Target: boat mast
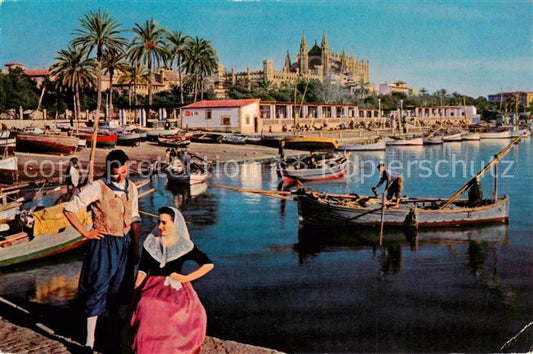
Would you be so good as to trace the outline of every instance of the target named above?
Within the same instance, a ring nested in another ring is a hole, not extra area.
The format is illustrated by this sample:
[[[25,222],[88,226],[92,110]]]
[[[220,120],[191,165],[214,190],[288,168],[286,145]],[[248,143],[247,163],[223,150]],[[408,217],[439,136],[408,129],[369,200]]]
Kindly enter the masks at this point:
[[[460,189],[442,205],[439,209],[443,209],[447,207],[460,197],[465,191],[475,183],[477,179],[481,178],[492,166],[498,163],[500,159],[504,157],[510,150],[512,146],[519,143],[522,137],[520,136],[515,139],[507,146],[504,149],[494,156],[493,160],[492,160],[475,176]],[[496,197],[497,184],[495,187],[495,191],[494,196]]]

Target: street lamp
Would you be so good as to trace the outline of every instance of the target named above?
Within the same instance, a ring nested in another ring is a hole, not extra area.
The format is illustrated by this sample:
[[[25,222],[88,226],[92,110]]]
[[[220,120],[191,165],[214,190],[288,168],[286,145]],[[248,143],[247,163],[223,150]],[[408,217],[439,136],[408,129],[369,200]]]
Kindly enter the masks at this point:
[[[381,98],[378,98],[378,117],[381,117]]]

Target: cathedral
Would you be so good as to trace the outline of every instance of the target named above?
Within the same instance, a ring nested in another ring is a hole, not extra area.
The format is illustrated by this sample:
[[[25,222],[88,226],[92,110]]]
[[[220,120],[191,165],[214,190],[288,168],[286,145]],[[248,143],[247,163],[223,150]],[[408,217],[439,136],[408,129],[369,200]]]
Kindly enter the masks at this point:
[[[353,86],[362,79],[366,82],[370,82],[369,71],[369,62],[365,60],[358,60],[343,51],[339,54],[330,50],[325,32],[322,37],[321,45],[319,47],[316,41],[312,48],[308,49],[307,43],[304,33],[302,36],[298,53],[293,63],[288,52],[285,58],[285,62],[282,70],[274,69],[273,61],[268,59],[263,60],[263,69],[258,71],[252,71],[248,68],[245,72],[237,72],[232,68],[230,72],[226,72],[223,64],[218,64],[218,71],[215,77],[215,87],[218,97],[224,98],[227,86],[245,83],[250,86],[252,82],[267,81],[278,85],[285,82],[293,83],[299,80],[317,80],[323,83],[333,82],[348,87]]]

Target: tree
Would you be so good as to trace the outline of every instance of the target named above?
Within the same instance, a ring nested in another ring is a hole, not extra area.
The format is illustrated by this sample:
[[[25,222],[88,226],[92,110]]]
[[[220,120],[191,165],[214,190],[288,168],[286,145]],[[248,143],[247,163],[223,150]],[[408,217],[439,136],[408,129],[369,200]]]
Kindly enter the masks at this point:
[[[103,50],[122,47],[127,42],[124,38],[120,36],[119,24],[105,12],[103,13],[99,12],[91,12],[85,15],[80,21],[81,29],[75,30],[74,34],[78,36],[71,41],[72,46],[80,45],[87,50],[87,56],[95,49],[96,55],[97,96],[97,105],[96,109],[97,113],[95,121],[93,134],[91,142],[91,147],[88,178],[89,182],[92,182],[94,173],[94,159],[96,142],[101,105],[102,88],[101,87],[102,65]]]
[[[131,106],[132,94],[133,92],[134,105],[137,106],[138,104],[137,92],[136,89],[138,84],[145,84],[149,82],[150,78],[150,74],[147,68],[143,64],[136,62],[132,63],[134,64],[129,65],[127,69],[123,71],[121,76],[119,82],[123,83],[127,83],[129,87],[128,91],[129,105]],[[133,85],[133,90],[131,89]]]
[[[102,65],[103,73],[109,75],[109,112],[112,120],[113,116],[113,80],[116,72],[123,72],[128,69],[128,65],[125,60],[125,54],[122,48],[114,48],[105,50],[102,59]]]
[[[217,60],[216,53],[211,44],[211,42],[201,38],[197,37],[192,40],[188,41],[184,54],[185,64],[185,71],[193,77],[194,81],[193,91],[194,93],[194,101],[196,101],[198,92],[201,88],[203,93],[203,80],[204,76],[213,74],[217,67]]]
[[[96,67],[94,59],[87,58],[87,49],[77,46],[70,46],[66,49],[60,50],[55,58],[55,62],[50,68],[50,74],[54,81],[55,85],[58,89],[69,90],[73,91],[74,115],[77,121],[80,116],[80,89],[93,86],[94,84],[93,80],[95,67]]]
[[[169,44],[168,51],[171,66],[175,61],[177,69],[179,78],[180,94],[180,103],[184,105],[184,99],[182,78],[183,68],[183,64],[185,56],[185,52],[189,41],[191,41],[191,37],[188,36],[179,31],[171,31],[167,36],[167,40]]]
[[[135,34],[129,50],[128,57],[131,60],[145,64],[149,72],[148,91],[149,101],[149,105],[152,105],[152,94],[153,74],[154,64],[159,64],[164,58],[166,53],[164,37],[166,33],[166,30],[160,26],[154,19],[146,20],[143,26],[135,22],[135,26],[132,30]]]
[[[370,83],[364,80],[365,79],[361,76],[359,80],[357,82],[355,88],[355,92],[358,98],[360,103],[364,101],[364,99],[369,92]]]
[[[8,109],[18,110],[20,106],[26,109],[37,107],[39,99],[39,91],[37,88],[36,83],[19,68],[12,68],[6,73],[0,73],[0,111],[10,110]]]

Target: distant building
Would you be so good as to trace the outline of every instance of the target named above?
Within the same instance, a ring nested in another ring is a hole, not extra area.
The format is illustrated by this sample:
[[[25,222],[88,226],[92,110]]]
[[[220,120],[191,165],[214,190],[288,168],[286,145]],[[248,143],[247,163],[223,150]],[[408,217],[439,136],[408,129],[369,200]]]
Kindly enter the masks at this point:
[[[263,70],[252,71],[248,69],[244,72],[237,72],[233,69],[226,73],[224,64],[219,64],[215,79],[215,91],[219,97],[224,97],[228,86],[243,82],[250,86],[255,82],[266,81],[274,84],[293,83],[299,80],[316,80],[323,83],[334,82],[344,86],[348,86],[362,79],[368,82],[370,69],[368,60],[359,60],[345,52],[337,53],[330,50],[325,32],[322,37],[322,41],[320,47],[316,41],[312,48],[308,50],[306,39],[303,33],[298,54],[292,62],[288,51],[286,55],[283,69],[279,70],[275,69],[273,61],[268,59],[263,60]]]
[[[389,83],[373,84],[373,91],[379,94],[385,95],[393,93],[403,93],[407,95],[420,95],[419,91],[408,87],[406,82],[402,81],[403,80],[399,80],[393,83]]]
[[[20,63],[13,62],[7,63],[5,65],[6,68],[1,71],[5,73],[12,69],[19,68],[34,81],[36,82],[38,88],[40,88],[46,78],[50,73],[49,69],[47,68],[31,69],[27,69],[25,65]]]
[[[260,99],[238,99],[234,100],[206,100],[193,103],[185,106],[181,108],[182,125],[190,129],[201,129],[230,132],[247,133],[251,133],[257,131],[257,127],[259,116],[259,105]]]
[[[492,103],[501,104],[505,104],[510,97],[516,95],[520,98],[520,102],[524,107],[528,107],[533,101],[533,92],[529,91],[516,91],[514,92],[503,92],[496,94],[488,95],[488,101]]]

